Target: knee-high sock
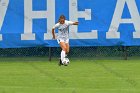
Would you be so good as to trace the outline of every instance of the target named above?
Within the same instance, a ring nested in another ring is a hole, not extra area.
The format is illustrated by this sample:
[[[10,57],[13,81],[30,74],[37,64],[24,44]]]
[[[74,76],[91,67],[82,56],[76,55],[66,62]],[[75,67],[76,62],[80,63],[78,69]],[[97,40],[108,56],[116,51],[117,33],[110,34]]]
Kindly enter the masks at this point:
[[[61,53],[61,61],[64,59],[66,55],[65,56],[65,51],[62,50]]]

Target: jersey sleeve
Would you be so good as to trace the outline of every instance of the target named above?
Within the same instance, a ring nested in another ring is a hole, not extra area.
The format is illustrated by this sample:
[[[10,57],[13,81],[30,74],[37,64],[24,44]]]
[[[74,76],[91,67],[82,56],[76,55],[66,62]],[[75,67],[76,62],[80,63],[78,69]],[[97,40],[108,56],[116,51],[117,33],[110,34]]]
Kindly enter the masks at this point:
[[[71,21],[67,21],[68,26],[69,25],[73,25],[75,23]]]
[[[59,27],[59,23],[55,24],[55,26],[53,26],[53,30],[54,29]]]

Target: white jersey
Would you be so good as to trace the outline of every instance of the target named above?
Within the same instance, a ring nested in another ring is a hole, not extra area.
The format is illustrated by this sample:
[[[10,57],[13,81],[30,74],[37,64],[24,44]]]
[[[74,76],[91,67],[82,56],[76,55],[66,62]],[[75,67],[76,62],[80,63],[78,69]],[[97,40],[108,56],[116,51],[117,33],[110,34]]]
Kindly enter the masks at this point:
[[[69,37],[68,32],[69,34],[68,29],[68,27],[74,23],[75,22],[65,20],[65,23],[63,24],[57,23],[53,28],[53,29],[58,28],[58,32],[57,39],[67,39]]]

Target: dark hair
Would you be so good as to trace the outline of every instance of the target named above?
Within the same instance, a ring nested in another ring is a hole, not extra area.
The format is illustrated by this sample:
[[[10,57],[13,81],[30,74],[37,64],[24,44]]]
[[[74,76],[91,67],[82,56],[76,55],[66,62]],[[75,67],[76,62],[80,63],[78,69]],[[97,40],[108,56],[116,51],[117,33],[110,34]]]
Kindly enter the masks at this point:
[[[60,20],[61,19],[66,19],[64,15],[61,15],[59,18],[58,23]]]

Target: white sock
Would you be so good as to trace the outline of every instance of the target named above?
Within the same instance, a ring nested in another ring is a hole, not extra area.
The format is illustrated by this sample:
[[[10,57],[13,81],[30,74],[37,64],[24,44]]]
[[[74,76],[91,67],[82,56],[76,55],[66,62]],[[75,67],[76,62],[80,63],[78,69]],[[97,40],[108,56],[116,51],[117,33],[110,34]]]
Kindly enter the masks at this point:
[[[64,59],[66,55],[65,56],[65,51],[62,50],[61,53],[61,61]]]

